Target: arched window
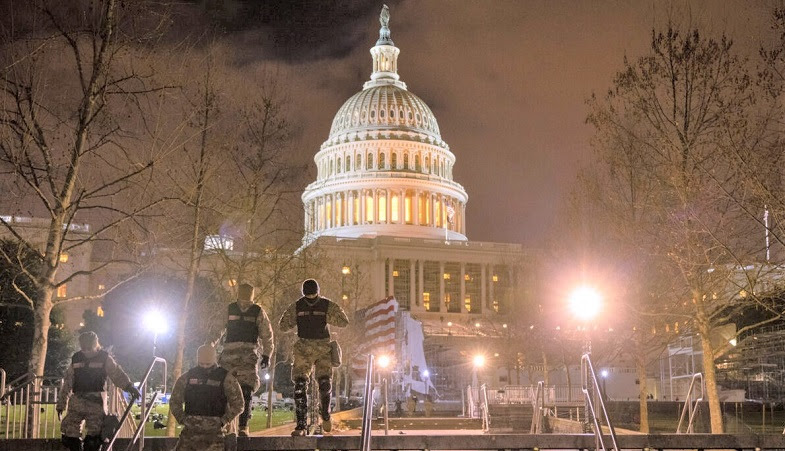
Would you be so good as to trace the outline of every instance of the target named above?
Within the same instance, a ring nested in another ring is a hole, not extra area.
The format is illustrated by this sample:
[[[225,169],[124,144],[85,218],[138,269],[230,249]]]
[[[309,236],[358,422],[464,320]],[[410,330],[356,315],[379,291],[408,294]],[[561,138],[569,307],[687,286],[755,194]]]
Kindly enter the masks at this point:
[[[393,170],[397,170],[397,153],[393,152],[391,155],[391,169]]]
[[[424,165],[425,169],[426,167],[426,172],[431,172],[430,161],[429,156],[426,155]]]
[[[341,173],[342,169],[341,158],[339,157],[337,158],[336,171],[337,173]]]
[[[417,154],[415,156],[415,169],[417,172],[421,172],[420,156],[421,155]]]
[[[329,174],[330,176],[333,175],[334,171],[334,160],[330,160],[329,167]]]
[[[367,156],[366,169],[369,170],[373,168],[373,155],[370,153],[368,153]]]
[[[351,157],[347,155],[345,164],[346,166],[346,172],[352,171],[351,170]]]
[[[382,153],[380,153],[378,164],[378,169],[384,169],[386,161],[385,159],[385,155],[382,151]]]
[[[409,168],[409,162],[408,153],[404,153],[403,162],[403,168],[404,170],[408,170]]]
[[[361,155],[359,154],[356,155],[355,166],[355,170],[360,170],[361,168]]]

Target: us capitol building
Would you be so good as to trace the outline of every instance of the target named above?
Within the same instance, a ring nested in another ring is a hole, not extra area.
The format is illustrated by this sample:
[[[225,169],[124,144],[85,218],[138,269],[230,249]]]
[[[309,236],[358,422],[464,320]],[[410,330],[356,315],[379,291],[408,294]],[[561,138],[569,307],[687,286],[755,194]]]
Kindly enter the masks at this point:
[[[371,49],[372,73],[361,90],[346,101],[334,117],[329,135],[314,157],[318,171],[317,180],[307,186],[303,194],[305,230],[302,249],[322,253],[323,293],[334,298],[340,293],[345,306],[352,310],[393,295],[401,307],[423,323],[426,343],[426,355],[431,366],[453,366],[475,350],[468,347],[486,347],[490,356],[498,355],[491,343],[505,336],[508,316],[530,287],[529,257],[518,244],[510,244],[470,241],[467,236],[466,191],[452,176],[457,157],[442,138],[436,117],[424,101],[409,90],[398,74],[398,59],[400,52],[391,39],[387,6],[382,11],[379,39]]]

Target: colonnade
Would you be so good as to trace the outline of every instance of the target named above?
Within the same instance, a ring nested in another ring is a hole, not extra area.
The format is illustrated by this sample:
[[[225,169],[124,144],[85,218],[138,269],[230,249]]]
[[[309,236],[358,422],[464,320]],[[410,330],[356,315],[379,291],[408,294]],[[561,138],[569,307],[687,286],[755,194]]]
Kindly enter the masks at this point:
[[[465,235],[465,204],[454,197],[423,190],[383,188],[381,189],[365,189],[344,191],[326,194],[310,199],[305,206],[305,223],[309,232],[314,232],[339,227],[370,224],[399,224],[445,228]]]

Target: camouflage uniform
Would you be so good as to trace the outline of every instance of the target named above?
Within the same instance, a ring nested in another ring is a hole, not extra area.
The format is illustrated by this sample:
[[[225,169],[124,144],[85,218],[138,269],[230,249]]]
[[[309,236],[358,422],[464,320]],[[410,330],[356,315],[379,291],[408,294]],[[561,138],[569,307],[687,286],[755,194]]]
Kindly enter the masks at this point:
[[[84,368],[84,363],[74,362],[79,355],[85,356],[90,354],[79,352],[74,354],[71,364],[66,371],[56,408],[59,411],[68,411],[61,423],[61,432],[66,446],[74,445],[76,449],[82,434],[82,423],[84,422],[86,431],[85,450],[99,448],[102,441],[101,437],[102,424],[107,411],[106,402],[106,391],[85,392],[81,391],[73,392],[76,383],[77,387],[82,381],[75,380],[75,369]],[[110,355],[100,350],[90,358],[105,356],[105,360],[101,362],[87,363],[90,368],[97,368],[92,365],[101,365],[106,374],[116,386],[127,390],[132,385],[128,376]]]
[[[189,372],[180,376],[175,383],[170,399],[170,414],[184,427],[179,437],[175,451],[224,451],[224,438],[226,426],[236,418],[243,410],[244,406],[243,395],[240,385],[237,380],[231,373],[227,374],[223,382],[223,394],[227,402],[222,416],[212,416],[186,415],[184,408]]]
[[[297,432],[306,429],[307,399],[308,386],[312,370],[315,366],[315,377],[319,384],[320,400],[320,411],[326,433],[331,428],[329,407],[331,395],[332,363],[330,339],[328,326],[345,327],[348,323],[348,319],[341,307],[328,299],[318,296],[314,298],[302,297],[285,311],[280,320],[280,329],[285,332],[297,326],[299,339],[294,345],[293,354],[292,379],[295,384],[294,396],[297,421]]]
[[[260,388],[261,382],[257,369],[261,355],[271,356],[274,350],[272,329],[268,316],[262,307],[253,303],[245,310],[241,309],[238,302],[228,305],[227,326],[224,337],[225,342],[218,362],[222,367],[230,371],[240,384],[243,392],[244,408],[239,418],[239,425],[233,422],[232,427],[233,432],[240,432],[243,436],[248,434],[247,426],[251,411],[251,404],[252,394]],[[253,323],[249,324],[249,317]]]
[[[251,387],[253,392],[257,391],[261,385],[261,381],[257,369],[261,354],[272,356],[274,347],[272,330],[269,318],[262,308],[256,320],[256,327],[258,331],[258,339],[256,343],[244,342],[226,342],[220,355],[219,365],[227,369],[234,375],[241,386]]]

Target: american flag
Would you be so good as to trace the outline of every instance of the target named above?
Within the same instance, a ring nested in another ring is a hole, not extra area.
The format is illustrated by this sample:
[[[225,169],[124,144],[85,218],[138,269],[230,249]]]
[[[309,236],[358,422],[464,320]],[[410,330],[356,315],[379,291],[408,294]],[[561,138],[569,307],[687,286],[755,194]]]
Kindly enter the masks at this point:
[[[398,309],[398,304],[394,297],[388,297],[358,312],[359,320],[363,323],[364,333],[359,352],[355,354],[351,364],[353,377],[352,388],[352,393],[361,393],[364,382],[368,354],[380,355],[385,354],[392,356],[395,352],[396,339],[395,335],[396,331],[395,315]]]

